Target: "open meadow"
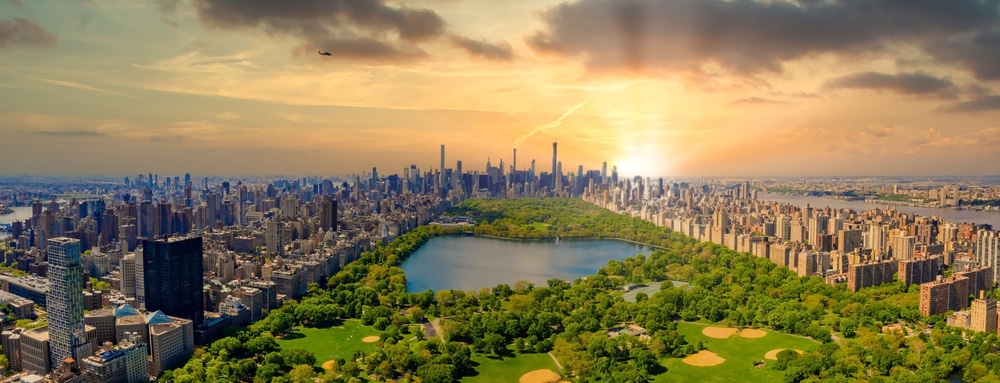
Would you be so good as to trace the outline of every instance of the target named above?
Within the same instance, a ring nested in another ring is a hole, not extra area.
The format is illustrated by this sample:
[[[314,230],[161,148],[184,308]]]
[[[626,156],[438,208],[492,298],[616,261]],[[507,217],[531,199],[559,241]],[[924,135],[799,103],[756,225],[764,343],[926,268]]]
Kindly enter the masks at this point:
[[[654,382],[658,383],[677,382],[724,382],[747,381],[761,382],[782,381],[783,372],[774,369],[774,360],[765,359],[766,354],[775,350],[787,348],[808,352],[818,347],[819,343],[802,337],[784,334],[768,330],[745,329],[740,333],[736,333],[735,329],[728,329],[718,326],[684,322],[679,324],[678,330],[689,343],[696,344],[701,340],[708,350],[687,358],[669,358],[663,364],[669,369],[666,373],[656,376]],[[762,360],[767,362],[765,366],[758,368],[753,363]]]
[[[299,348],[311,351],[315,354],[318,366],[332,359],[339,358],[350,360],[356,351],[367,353],[373,351],[377,344],[380,332],[368,326],[363,326],[359,320],[346,320],[341,325],[328,328],[320,328],[298,327],[290,331],[288,335],[276,341],[282,349]]]
[[[529,354],[515,354],[502,360],[477,354],[471,359],[479,365],[475,367],[478,375],[466,377],[461,380],[462,383],[485,383],[508,382],[518,382],[523,377],[532,381],[524,383],[540,383],[547,380],[543,375],[552,375],[549,373],[541,374],[540,371],[528,376],[524,376],[534,371],[543,370],[549,370],[555,373],[562,373],[549,355],[545,353],[533,353]],[[536,376],[541,377],[541,381],[535,379]],[[559,381],[552,379],[553,383]]]

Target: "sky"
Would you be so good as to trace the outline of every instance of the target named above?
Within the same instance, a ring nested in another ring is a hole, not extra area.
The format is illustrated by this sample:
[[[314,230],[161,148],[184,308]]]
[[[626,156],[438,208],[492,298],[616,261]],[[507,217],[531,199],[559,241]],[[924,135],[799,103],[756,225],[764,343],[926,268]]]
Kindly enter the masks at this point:
[[[552,143],[557,141],[564,172],[599,168],[605,160],[625,175],[662,176],[1000,175],[1000,0],[403,0],[0,0],[0,174],[91,175],[173,174],[214,175],[335,175],[379,169],[380,174],[398,173],[412,163],[424,170],[440,168],[440,145],[446,145],[446,167],[482,170],[486,162],[510,164],[516,147],[520,170],[536,158],[539,171],[550,171]]]

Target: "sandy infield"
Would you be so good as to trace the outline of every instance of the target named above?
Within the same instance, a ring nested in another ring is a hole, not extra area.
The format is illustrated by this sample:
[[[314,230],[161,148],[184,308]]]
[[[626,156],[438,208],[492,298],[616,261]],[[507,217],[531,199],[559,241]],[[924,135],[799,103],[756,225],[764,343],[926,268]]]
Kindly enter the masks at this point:
[[[748,328],[740,330],[740,336],[744,338],[761,338],[767,335],[765,331],[757,329],[751,329]]]
[[[729,338],[731,335],[737,332],[737,328],[732,328],[716,327],[712,326],[704,328],[702,332],[704,335],[712,338],[723,339]]]
[[[561,376],[549,369],[542,369],[529,372],[521,376],[518,383],[554,383],[560,381]]]
[[[685,358],[682,361],[687,364],[695,366],[712,366],[717,365],[722,363],[726,360],[720,357],[714,353],[706,350],[701,351]]]
[[[336,362],[334,360],[331,360],[327,361],[322,364],[322,368],[326,370],[331,370]]]
[[[372,343],[376,342],[381,338],[378,336],[368,336],[364,338],[363,337],[362,342],[367,343]]]
[[[786,349],[776,349],[770,351],[765,354],[765,359],[776,360],[777,360],[777,354]],[[793,350],[800,354],[804,352],[800,350]]]

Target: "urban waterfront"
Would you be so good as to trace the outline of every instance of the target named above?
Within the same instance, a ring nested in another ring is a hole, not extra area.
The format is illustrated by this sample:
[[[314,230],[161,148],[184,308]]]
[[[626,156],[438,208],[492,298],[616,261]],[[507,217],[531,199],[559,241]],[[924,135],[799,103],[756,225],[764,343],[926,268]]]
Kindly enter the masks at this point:
[[[15,221],[23,221],[31,218],[32,208],[29,206],[25,207],[12,207],[13,213],[8,214],[0,215],[0,224],[10,224]]]
[[[793,195],[762,193],[758,197],[762,200],[788,203],[800,207],[809,204],[814,207],[819,208],[828,206],[835,209],[849,208],[859,212],[871,210],[877,208],[882,209],[891,208],[901,212],[928,217],[937,217],[953,223],[969,222],[979,224],[990,224],[995,228],[1000,226],[1000,212],[993,212],[973,210],[962,210],[951,208],[934,208],[864,202],[863,201]]]
[[[401,265],[407,277],[407,291],[414,292],[448,289],[461,290],[477,290],[502,284],[511,284],[523,280],[539,285],[545,285],[547,280],[554,278],[569,280],[592,274],[612,260],[621,260],[641,254],[649,254],[651,250],[648,246],[612,240],[561,240],[558,244],[553,240],[509,240],[479,237],[449,237],[433,237]]]

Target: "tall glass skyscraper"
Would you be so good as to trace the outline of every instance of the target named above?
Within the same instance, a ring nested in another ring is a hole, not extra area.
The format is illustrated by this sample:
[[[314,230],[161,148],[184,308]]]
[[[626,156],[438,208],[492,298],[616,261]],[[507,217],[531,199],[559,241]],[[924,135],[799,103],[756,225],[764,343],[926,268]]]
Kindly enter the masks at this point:
[[[83,281],[83,272],[81,262],[81,246],[79,240],[63,237],[48,239],[48,276],[50,287],[47,296],[47,305],[51,366],[61,365],[64,359],[71,358],[78,360],[90,354],[84,326]]]
[[[168,315],[191,320],[197,326],[204,321],[203,300],[203,291],[202,236],[184,238],[178,237],[154,240],[150,239],[143,240],[142,257],[144,279],[145,309],[151,312],[159,310]]]

